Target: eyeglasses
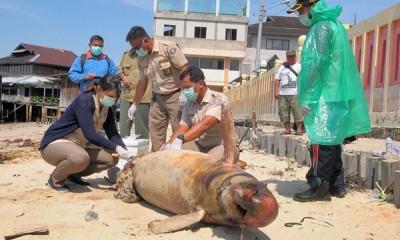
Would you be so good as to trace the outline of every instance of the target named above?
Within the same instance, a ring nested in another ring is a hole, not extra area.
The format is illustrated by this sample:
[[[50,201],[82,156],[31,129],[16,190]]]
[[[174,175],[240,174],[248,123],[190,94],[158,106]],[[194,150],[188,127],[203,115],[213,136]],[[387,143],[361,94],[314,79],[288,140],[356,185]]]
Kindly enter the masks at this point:
[[[135,51],[139,51],[142,46],[142,44],[143,44],[145,39],[147,38],[145,37],[144,37],[141,42],[141,43],[136,46],[137,47],[131,48]]]

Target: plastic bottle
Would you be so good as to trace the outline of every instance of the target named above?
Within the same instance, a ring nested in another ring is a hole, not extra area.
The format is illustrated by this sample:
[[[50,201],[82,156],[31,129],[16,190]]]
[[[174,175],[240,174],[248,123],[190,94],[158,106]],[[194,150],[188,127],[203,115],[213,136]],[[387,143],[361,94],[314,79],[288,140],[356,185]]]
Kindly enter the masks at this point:
[[[391,134],[389,134],[388,136],[387,134],[386,141],[386,154],[384,155],[388,156],[391,156],[393,153],[393,143]]]

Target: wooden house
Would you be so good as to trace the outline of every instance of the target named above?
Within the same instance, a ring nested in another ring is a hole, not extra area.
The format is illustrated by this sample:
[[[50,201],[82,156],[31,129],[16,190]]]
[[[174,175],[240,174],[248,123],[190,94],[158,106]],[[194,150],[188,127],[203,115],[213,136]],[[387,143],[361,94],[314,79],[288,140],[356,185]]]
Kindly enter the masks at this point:
[[[24,121],[34,121],[47,119],[51,121],[60,115],[60,110],[65,109],[72,100],[79,92],[76,84],[70,82],[67,75],[70,67],[77,55],[68,50],[52,48],[24,43],[21,43],[14,49],[9,57],[0,58],[0,83],[1,87],[0,108],[0,120],[9,122]]]

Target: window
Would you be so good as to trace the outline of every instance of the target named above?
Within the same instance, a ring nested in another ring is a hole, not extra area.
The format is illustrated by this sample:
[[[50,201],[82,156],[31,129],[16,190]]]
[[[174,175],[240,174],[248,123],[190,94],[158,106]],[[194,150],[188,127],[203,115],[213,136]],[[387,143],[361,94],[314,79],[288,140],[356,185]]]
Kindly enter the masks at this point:
[[[224,60],[222,59],[217,59],[205,58],[201,58],[200,61],[200,68],[207,69],[214,69],[223,70],[224,68]]]
[[[225,39],[228,40],[236,40],[237,38],[237,29],[226,29],[226,34]]]
[[[25,88],[24,91],[24,95],[25,97],[29,97],[29,89],[31,88]]]
[[[206,27],[195,27],[194,39],[195,38],[206,38]]]
[[[275,39],[267,39],[267,44],[266,49],[281,50],[289,50],[289,40]]]
[[[164,25],[164,36],[175,36],[176,32],[176,25]]]
[[[239,60],[233,59],[231,59],[230,62],[229,70],[234,71],[239,71]]]
[[[200,67],[199,58],[187,57],[188,62],[189,66],[198,67]]]

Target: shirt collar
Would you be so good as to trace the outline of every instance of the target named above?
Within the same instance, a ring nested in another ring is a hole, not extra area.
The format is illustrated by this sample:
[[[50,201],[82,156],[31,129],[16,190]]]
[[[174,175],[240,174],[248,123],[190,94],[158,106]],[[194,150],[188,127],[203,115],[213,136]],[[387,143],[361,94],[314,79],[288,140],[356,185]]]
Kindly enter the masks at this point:
[[[153,47],[151,55],[152,54],[155,52],[159,52],[159,48],[160,42],[158,40],[154,39],[153,40]]]
[[[88,50],[86,54],[87,58],[87,59],[92,58],[106,58],[106,55],[102,53],[101,54],[100,56],[95,56],[91,53],[90,49],[89,52]]]
[[[207,88],[206,92],[201,103],[202,104],[203,102],[206,103],[210,102],[213,98],[212,94],[213,95],[211,90]]]

